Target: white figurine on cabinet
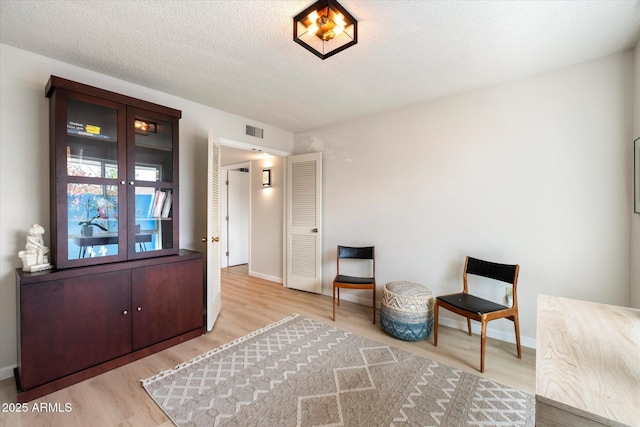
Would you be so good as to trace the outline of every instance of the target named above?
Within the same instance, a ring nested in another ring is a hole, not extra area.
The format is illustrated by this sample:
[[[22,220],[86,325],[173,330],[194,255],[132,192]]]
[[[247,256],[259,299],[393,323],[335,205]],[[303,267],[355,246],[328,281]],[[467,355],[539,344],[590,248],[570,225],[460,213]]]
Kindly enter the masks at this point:
[[[23,271],[31,272],[50,269],[54,267],[48,262],[48,256],[49,248],[45,246],[42,236],[45,231],[43,227],[38,224],[32,224],[29,231],[26,241],[25,250],[19,252],[18,255],[23,264]]]

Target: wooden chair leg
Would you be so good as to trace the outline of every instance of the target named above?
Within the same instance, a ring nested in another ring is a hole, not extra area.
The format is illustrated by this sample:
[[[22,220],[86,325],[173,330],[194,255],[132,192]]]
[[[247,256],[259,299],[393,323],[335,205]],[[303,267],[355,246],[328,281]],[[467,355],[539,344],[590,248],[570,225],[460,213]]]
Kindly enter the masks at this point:
[[[482,322],[481,339],[481,357],[480,372],[483,373],[484,371],[485,354],[486,342],[486,336],[487,322],[483,320]]]
[[[514,317],[515,336],[516,340],[517,352],[517,357],[521,359],[521,345],[520,340],[519,325],[519,321],[517,313]]]
[[[437,300],[434,305],[434,346],[437,346],[438,334],[438,307]]]
[[[338,286],[337,291],[337,304],[339,307],[340,303],[340,289]]]
[[[333,289],[333,296],[332,301],[333,311],[332,320],[335,321],[336,305],[336,288],[334,284]]]
[[[373,291],[373,324],[377,323],[376,322],[376,291],[375,286],[374,284]]]
[[[468,333],[469,336],[472,336],[471,322],[470,318],[467,318]]]

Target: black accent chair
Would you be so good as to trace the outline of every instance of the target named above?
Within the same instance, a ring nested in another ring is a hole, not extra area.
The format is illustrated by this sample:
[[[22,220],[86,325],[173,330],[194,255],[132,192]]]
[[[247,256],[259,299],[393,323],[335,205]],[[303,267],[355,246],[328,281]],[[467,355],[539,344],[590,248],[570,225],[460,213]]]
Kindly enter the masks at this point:
[[[500,264],[477,259],[467,256],[463,276],[463,292],[436,297],[434,308],[434,316],[435,320],[434,331],[434,345],[437,346],[438,332],[438,315],[439,307],[444,308],[467,318],[468,333],[472,336],[471,327],[471,319],[481,322],[481,357],[480,372],[484,372],[487,322],[500,318],[505,318],[514,322],[517,351],[517,357],[521,359],[521,352],[518,311],[517,286],[519,271],[519,265]],[[511,307],[500,304],[469,294],[467,276],[470,274],[489,278],[499,281],[508,283],[512,285],[512,303]]]
[[[343,288],[365,290],[373,290],[373,322],[375,325],[376,317],[376,309],[375,305],[376,297],[375,266],[375,246],[363,247],[351,247],[337,245],[337,273],[333,283],[333,316],[332,318],[335,322],[336,308],[337,304],[339,307],[340,297],[340,289]],[[340,268],[341,260],[349,259],[360,260],[370,262],[370,268],[371,276],[360,277],[356,276],[344,275],[340,273]],[[336,289],[337,291],[337,299],[336,296]]]

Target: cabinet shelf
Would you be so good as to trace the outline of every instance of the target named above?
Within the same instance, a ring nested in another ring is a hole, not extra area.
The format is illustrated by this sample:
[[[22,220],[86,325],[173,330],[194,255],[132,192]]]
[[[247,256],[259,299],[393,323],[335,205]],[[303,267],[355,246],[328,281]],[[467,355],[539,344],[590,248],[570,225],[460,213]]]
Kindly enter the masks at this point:
[[[68,129],[67,134],[69,137],[80,138],[92,140],[99,140],[109,142],[115,142],[116,140],[107,135],[99,134],[92,134],[87,132],[81,131],[72,130]]]

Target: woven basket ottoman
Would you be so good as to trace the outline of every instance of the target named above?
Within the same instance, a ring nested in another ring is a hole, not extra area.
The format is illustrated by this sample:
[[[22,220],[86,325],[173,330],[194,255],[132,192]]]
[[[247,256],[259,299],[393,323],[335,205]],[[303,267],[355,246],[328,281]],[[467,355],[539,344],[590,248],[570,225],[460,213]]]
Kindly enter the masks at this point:
[[[407,341],[417,341],[425,339],[432,333],[433,325],[433,310],[434,298],[430,290],[425,287],[415,283],[404,281],[396,281],[385,284],[383,288],[383,294],[381,300],[380,321],[382,329],[387,333],[397,338]]]

